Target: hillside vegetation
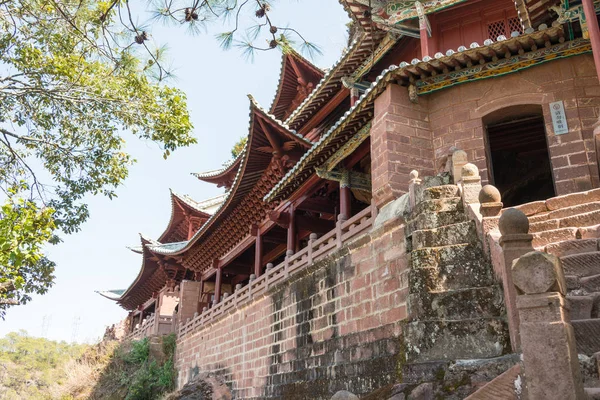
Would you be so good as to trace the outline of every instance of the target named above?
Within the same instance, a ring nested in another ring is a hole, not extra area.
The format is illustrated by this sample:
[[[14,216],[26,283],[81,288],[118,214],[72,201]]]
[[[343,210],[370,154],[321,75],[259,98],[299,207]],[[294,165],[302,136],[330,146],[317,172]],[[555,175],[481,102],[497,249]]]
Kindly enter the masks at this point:
[[[54,399],[67,400],[71,399],[146,400],[160,399],[162,395],[172,389],[176,375],[173,363],[175,344],[174,336],[153,339],[152,343],[147,339],[131,343],[122,343],[115,341],[104,341],[94,345],[81,345],[30,337],[25,331],[17,333],[10,333],[0,341],[0,398],[8,400],[35,399]]]

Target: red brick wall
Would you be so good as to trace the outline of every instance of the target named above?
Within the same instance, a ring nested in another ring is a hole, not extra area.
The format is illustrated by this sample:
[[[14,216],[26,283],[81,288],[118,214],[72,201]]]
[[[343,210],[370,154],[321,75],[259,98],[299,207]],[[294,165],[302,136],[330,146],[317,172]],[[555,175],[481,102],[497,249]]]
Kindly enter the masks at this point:
[[[431,125],[433,131],[436,162],[447,155],[448,149],[453,146],[467,151],[470,160],[479,167],[483,179],[487,181],[487,168],[485,157],[483,118],[490,113],[506,107],[531,104],[542,105],[557,194],[563,194],[598,187],[598,178],[592,133],[594,124],[597,120],[597,109],[600,105],[600,88],[591,55],[584,55],[555,61],[505,76],[460,85],[429,95],[428,101]],[[570,132],[563,135],[554,136],[549,103],[560,100],[564,101]]]
[[[395,381],[399,363],[403,358],[401,342],[402,322],[406,317],[406,306],[408,278],[404,231],[398,222],[393,222],[373,233],[357,240],[330,257],[315,264],[246,306],[178,342],[176,360],[180,387],[198,373],[211,372],[223,374],[237,398],[327,399],[338,390],[346,389],[358,394],[364,394]]]
[[[554,61],[508,75],[459,85],[430,94],[419,97],[419,105],[408,102],[408,89],[393,84],[376,100],[374,123],[371,134],[373,195],[379,207],[398,197],[407,190],[409,170],[417,169],[421,176],[432,175],[432,169],[439,170],[443,167],[450,148],[454,147],[467,151],[469,161],[478,165],[484,183],[488,182],[488,169],[486,161],[484,118],[491,113],[507,107],[526,105],[541,105],[545,119],[547,139],[557,195],[586,190],[600,185],[597,168],[593,135],[593,125],[598,119],[598,108],[600,104],[600,87],[591,55],[583,55]],[[563,135],[554,135],[549,103],[563,100],[570,131]]]
[[[407,89],[392,83],[375,101],[375,111],[371,134],[372,186],[373,194],[376,204],[379,208],[395,199],[408,190],[409,174],[413,169],[417,169],[423,175],[434,175],[434,156],[433,137],[429,121],[428,102],[426,98],[420,100],[419,104],[412,103],[409,99]]]

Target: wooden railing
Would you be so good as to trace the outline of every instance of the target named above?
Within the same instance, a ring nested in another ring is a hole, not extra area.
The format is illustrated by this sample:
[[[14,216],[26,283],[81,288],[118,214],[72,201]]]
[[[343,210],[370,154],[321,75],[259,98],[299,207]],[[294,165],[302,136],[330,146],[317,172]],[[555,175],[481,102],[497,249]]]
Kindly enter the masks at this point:
[[[125,337],[125,340],[129,340],[140,339],[149,336],[153,334],[155,330],[155,321],[156,319],[155,314],[151,314],[150,316],[145,318],[142,323],[136,326],[132,332]]]
[[[181,324],[178,330],[178,339],[195,331],[206,324],[211,323],[266,292],[269,288],[287,279],[292,275],[335,250],[341,248],[343,244],[365,233],[372,227],[376,214],[376,208],[372,205],[346,221],[338,221],[334,230],[317,239],[316,234],[311,234],[307,246],[296,254],[286,256],[285,261],[276,266],[268,265],[265,273],[256,279],[252,274],[249,283],[245,286],[238,285],[233,295],[224,295],[221,301],[210,308],[205,308],[201,313]]]
[[[143,320],[141,324],[136,327],[132,332],[125,337],[125,340],[130,340],[141,339],[153,335],[165,335],[171,333],[175,330],[174,325],[174,316],[156,316],[156,314],[152,314]]]

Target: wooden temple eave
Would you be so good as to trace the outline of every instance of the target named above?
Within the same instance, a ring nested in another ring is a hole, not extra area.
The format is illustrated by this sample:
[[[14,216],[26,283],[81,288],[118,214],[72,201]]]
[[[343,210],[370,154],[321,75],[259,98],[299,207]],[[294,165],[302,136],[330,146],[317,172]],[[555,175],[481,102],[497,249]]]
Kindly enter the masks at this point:
[[[158,253],[170,256],[179,255],[183,256],[183,266],[201,274],[214,267],[215,261],[223,258],[248,237],[249,228],[254,225],[259,225],[265,221],[267,214],[277,203],[265,204],[261,199],[282,177],[293,164],[313,143],[297,134],[264,110],[250,97],[250,127],[246,148],[241,157],[240,166],[233,185],[224,203],[191,239],[176,248],[168,249],[157,249]]]
[[[143,259],[141,268],[135,280],[125,291],[117,301],[122,307],[128,310],[133,310],[145,302],[152,297],[152,293],[160,290],[165,284],[169,277],[165,271],[159,267],[158,263],[152,259],[154,255],[148,250],[144,246]]]
[[[310,93],[314,88],[323,78],[324,72],[299,54],[294,49],[282,55],[281,69],[278,86],[275,96],[269,111],[273,115],[279,120],[283,120],[289,116],[294,110]]]
[[[371,8],[374,4],[381,3],[381,0],[372,0],[369,2],[369,0],[339,0],[340,4],[342,4],[348,15],[352,20],[359,24],[362,29],[368,32],[374,29],[374,25],[371,19]],[[370,8],[369,3],[372,3]]]
[[[422,60],[415,59],[410,63],[404,62],[397,66],[393,65],[382,72],[352,108],[333,126],[320,139],[285,176],[263,200],[268,201],[279,201],[290,198],[299,188],[306,187],[305,182],[313,177],[317,167],[321,167],[367,124],[373,118],[373,102],[385,89],[387,85],[396,83],[409,88],[409,93],[414,93],[413,101],[417,101],[417,96],[426,94],[456,85],[511,73],[559,58],[568,57],[591,52],[589,41],[580,39],[566,42],[563,27],[558,26],[527,34],[509,38],[499,37],[497,42],[486,40],[483,46],[473,42],[469,47],[462,46],[457,51],[448,50],[445,55],[439,52],[434,58],[426,57]]]
[[[179,242],[187,240],[191,237],[190,232],[195,232],[211,215],[200,210],[197,204],[184,196],[179,195],[171,190],[171,200],[172,210],[170,219],[166,229],[156,242],[161,243],[168,243]]]
[[[553,15],[560,14],[560,9],[562,6],[562,0],[514,0],[515,6],[524,28],[524,29],[531,28],[537,28],[540,24],[552,22]]]
[[[372,54],[374,48],[376,48],[386,35],[386,32],[376,31],[371,32],[363,32],[349,47],[334,66],[327,72],[321,81],[307,98],[294,111],[285,122],[290,128],[304,132],[303,126],[310,122],[319,111],[326,105],[343,89],[342,78],[352,75]]]
[[[205,182],[217,185],[217,187],[223,187],[227,190],[230,189],[236,176],[240,166],[242,158],[241,152],[237,157],[224,167],[220,169],[212,171],[201,173],[192,173],[198,179]]]

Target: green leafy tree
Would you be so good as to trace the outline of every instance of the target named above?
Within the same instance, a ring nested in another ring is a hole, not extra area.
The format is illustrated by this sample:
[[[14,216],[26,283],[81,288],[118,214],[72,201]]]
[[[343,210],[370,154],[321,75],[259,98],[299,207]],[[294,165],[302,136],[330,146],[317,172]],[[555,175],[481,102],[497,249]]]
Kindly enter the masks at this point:
[[[239,139],[239,140],[233,147],[231,150],[231,154],[234,159],[238,157],[239,155],[244,149],[247,143],[247,137],[243,137]]]
[[[184,94],[178,90],[160,83],[161,69],[157,52],[139,51],[146,46],[140,35],[130,31],[119,22],[121,17],[109,3],[92,0],[13,0],[0,2],[0,188],[4,194],[0,227],[0,318],[8,306],[28,302],[31,293],[44,293],[53,282],[54,264],[43,255],[44,244],[58,242],[56,233],[75,233],[89,216],[84,197],[90,194],[114,197],[116,189],[126,177],[133,158],[125,152],[123,133],[128,132],[142,139],[154,141],[162,146],[165,158],[175,149],[195,143]]]

